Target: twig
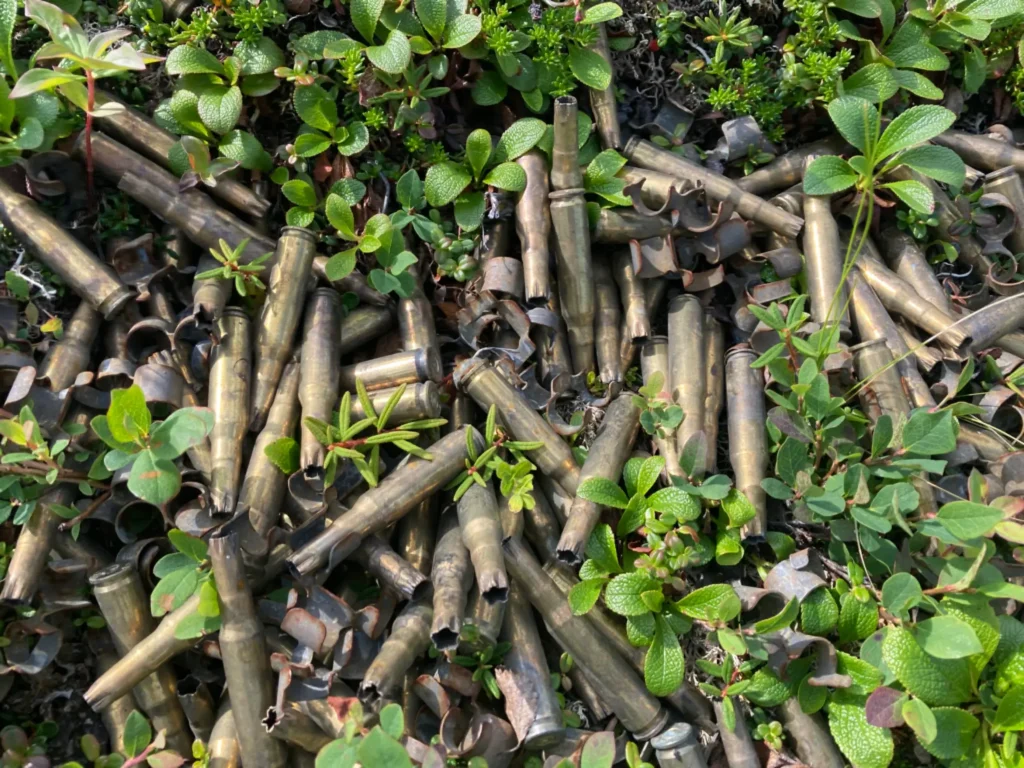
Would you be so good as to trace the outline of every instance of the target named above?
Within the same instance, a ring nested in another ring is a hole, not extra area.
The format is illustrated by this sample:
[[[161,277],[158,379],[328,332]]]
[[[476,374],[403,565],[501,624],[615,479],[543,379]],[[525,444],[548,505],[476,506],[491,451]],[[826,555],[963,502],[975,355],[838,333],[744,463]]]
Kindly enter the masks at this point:
[[[63,522],[59,526],[59,530],[63,531],[67,531],[91,516],[104,503],[112,497],[112,490],[108,490],[93,501],[83,512],[74,518]]]

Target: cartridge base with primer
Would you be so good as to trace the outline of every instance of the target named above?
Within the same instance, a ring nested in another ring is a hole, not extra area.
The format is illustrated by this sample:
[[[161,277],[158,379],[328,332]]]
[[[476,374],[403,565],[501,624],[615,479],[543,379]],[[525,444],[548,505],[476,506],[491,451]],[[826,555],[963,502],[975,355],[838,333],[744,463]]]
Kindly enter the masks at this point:
[[[468,456],[467,440],[473,440],[478,450],[482,450],[483,439],[473,427],[467,427],[442,438],[426,449],[433,458],[428,460],[413,458],[386,476],[377,487],[366,492],[356,500],[351,509],[335,521],[315,538],[293,553],[287,561],[294,576],[303,577],[325,566],[331,569],[353,552],[363,538],[395,523],[423,501],[431,496],[463,470]]]
[[[698,183],[702,184],[708,197],[714,200],[731,203],[740,216],[786,236],[797,237],[804,225],[804,220],[768,203],[763,199],[741,189],[735,181],[669,151],[663,149],[635,135],[625,146],[623,153],[632,164],[648,169],[669,174],[680,180],[677,190],[682,190]]]
[[[761,542],[767,530],[766,507],[766,493],[760,485],[767,473],[768,453],[766,430],[766,411],[762,371],[750,367],[758,354],[746,345],[734,347],[727,352],[725,362],[729,448],[730,461],[735,475],[735,488],[746,496],[756,510],[756,517],[742,528],[741,535],[744,541]]]
[[[597,435],[592,444],[586,460],[580,472],[580,483],[595,476],[617,484],[626,461],[629,457],[639,432],[640,411],[633,402],[633,394],[624,393],[611,402],[607,409]],[[590,535],[600,519],[601,505],[578,496],[573,501],[568,518],[558,543],[557,554],[559,560],[573,566],[580,564]]]
[[[257,324],[253,348],[253,369],[252,402],[249,428],[256,433],[263,428],[285,367],[293,352],[293,346],[309,286],[312,261],[315,255],[315,236],[312,231],[297,227],[284,227],[278,240],[275,261],[268,280],[266,298]]]
[[[425,347],[387,355],[340,368],[340,386],[342,391],[356,392],[356,381],[361,381],[367,390],[373,390],[398,387],[402,384],[413,384],[426,381],[440,381],[443,375],[440,357],[436,349]]]
[[[340,354],[336,341],[342,313],[341,296],[332,288],[319,288],[314,291],[306,309],[300,367],[299,399],[302,413],[300,424],[300,465],[308,479],[322,477],[325,448],[303,422],[308,418],[314,418],[329,424],[338,401],[340,376]]]
[[[97,310],[107,320],[117,315],[133,297],[133,291],[121,283],[114,271],[68,233],[30,198],[17,192],[5,182],[0,181],[0,222],[43,264],[57,274],[68,287]]]
[[[550,477],[568,494],[575,495],[579,479],[579,468],[568,445],[530,405],[523,395],[511,385],[497,366],[478,358],[472,358],[456,366],[454,380],[457,387],[471,396],[480,408],[486,412],[494,405],[502,422],[516,440],[526,442],[539,441],[545,443],[543,447],[529,452],[530,460],[546,475]]]
[[[95,598],[119,653],[123,656],[151,633],[156,624],[150,614],[149,600],[140,578],[133,566],[125,563],[115,563],[91,575],[89,580]],[[185,714],[176,696],[176,680],[174,672],[169,666],[163,664],[154,667],[148,675],[134,686],[133,694],[139,705],[152,721],[155,730],[165,732],[168,748],[188,755],[191,751],[192,737]]]
[[[509,574],[522,589],[525,596],[540,614],[552,635],[561,647],[568,652],[600,689],[601,696],[621,722],[639,740],[647,740],[661,732],[668,724],[669,714],[654,696],[648,692],[644,683],[621,657],[607,648],[599,631],[583,617],[574,615],[564,594],[544,571],[530,550],[520,539],[508,538],[503,542],[506,564]]]
[[[440,651],[452,650],[458,647],[462,627],[466,612],[467,599],[472,577],[469,553],[464,543],[457,515],[454,511],[448,510],[441,516],[431,570],[431,581],[433,585],[433,613],[430,636],[435,647]]]
[[[547,301],[550,291],[550,258],[549,243],[552,224],[548,198],[550,185],[546,158],[540,150],[530,150],[515,161],[526,172],[527,186],[520,194],[515,209],[515,220],[516,232],[521,244],[521,255],[526,303],[532,306],[543,306]]]
[[[689,723],[682,722],[671,725],[651,740],[651,745],[654,749],[660,768],[707,768],[707,763],[695,730]]]
[[[704,430],[704,411],[707,386],[705,379],[705,314],[699,299],[694,295],[682,294],[671,301],[668,312],[668,333],[669,383],[673,399],[683,410],[683,420],[676,431],[676,447],[678,454],[682,456],[687,443]]]
[[[224,312],[215,329],[217,342],[213,350],[209,386],[209,404],[214,416],[214,426],[210,436],[212,471],[210,493],[212,507],[219,513],[230,514],[234,512],[241,479],[243,441],[249,424],[249,395],[251,379],[251,359],[250,320],[243,310],[228,307]]]

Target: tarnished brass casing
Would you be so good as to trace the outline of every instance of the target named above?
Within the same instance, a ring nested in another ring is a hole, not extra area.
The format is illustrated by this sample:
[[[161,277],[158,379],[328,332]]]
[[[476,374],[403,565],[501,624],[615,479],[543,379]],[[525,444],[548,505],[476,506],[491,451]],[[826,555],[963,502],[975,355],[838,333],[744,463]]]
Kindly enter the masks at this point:
[[[407,422],[427,418],[438,418],[441,414],[440,389],[432,380],[417,384],[408,385],[388,418],[387,425],[394,426]],[[375,412],[379,415],[397,388],[394,389],[379,389],[368,393]],[[351,417],[354,422],[367,417],[361,401],[353,399],[351,405]]]
[[[543,305],[547,301],[550,291],[550,259],[549,242],[552,223],[548,198],[550,184],[546,158],[540,150],[532,150],[518,158],[516,162],[526,172],[527,187],[520,193],[515,211],[516,231],[521,244],[525,296],[527,303]]]
[[[242,465],[242,447],[249,420],[249,396],[251,373],[250,320],[243,310],[228,307],[218,321],[216,330],[217,342],[212,351],[209,382],[209,405],[214,415],[214,426],[210,436],[212,471],[210,493],[212,505],[217,512],[228,514],[233,512],[237,501]]]
[[[624,312],[623,322],[620,328],[620,345],[627,340],[635,342],[643,342],[651,333],[651,326],[643,282],[636,277],[631,256],[628,250],[618,250],[612,259],[612,273],[614,281],[618,286],[620,296]]]
[[[37,382],[56,392],[69,387],[80,373],[88,367],[92,350],[102,319],[95,308],[83,299],[64,328],[63,337],[51,347],[38,369]]]
[[[340,295],[332,288],[318,288],[313,293],[307,305],[302,348],[299,393],[303,423],[308,417],[329,423],[339,398],[340,364],[340,354],[336,341],[342,310]],[[304,424],[300,423],[300,465],[308,476],[315,476],[321,472],[325,455],[324,447]]]
[[[717,449],[720,417],[725,396],[724,392],[725,356],[725,330],[722,323],[710,316],[705,316],[705,375],[706,389],[704,413],[704,430],[707,442],[706,467],[707,472],[712,474],[717,472]]]
[[[372,359],[340,368],[340,386],[342,391],[356,392],[356,380],[361,381],[367,390],[395,388],[402,384],[412,384],[427,381],[439,381],[442,377],[441,361],[437,350],[429,347],[423,347]]]
[[[1013,207],[1016,219],[1014,228],[1005,241],[1011,252],[1015,254],[1024,253],[1024,183],[1020,176],[1020,171],[1012,166],[993,171],[984,177],[984,189],[986,193],[997,193],[1006,197]]]
[[[116,700],[101,712],[101,717],[106,728],[110,739],[110,751],[125,754],[125,748],[124,739],[128,717],[138,708],[133,695],[129,693]],[[96,653],[97,669],[101,674],[107,671],[117,660],[117,655],[111,648]]]
[[[48,491],[39,499],[37,508],[20,530],[0,592],[0,603],[27,604],[33,599],[45,570],[50,551],[53,547],[62,518],[52,509],[51,505],[71,506],[75,498],[75,486],[62,484]]]
[[[347,313],[341,322],[340,331],[339,351],[341,355],[345,355],[382,336],[394,326],[394,316],[391,308],[362,304]]]
[[[395,551],[383,537],[372,535],[364,539],[361,545],[354,554],[354,559],[384,586],[392,590],[398,595],[407,600],[421,599],[429,589],[429,579]]]
[[[619,345],[620,312],[618,290],[612,278],[611,270],[606,260],[600,259],[593,262],[596,306],[595,321],[595,345],[598,371],[602,383],[609,384],[623,381]]]
[[[472,582],[469,553],[464,543],[457,514],[449,509],[442,515],[438,528],[431,573],[431,581],[433,585],[433,616],[430,636],[436,648],[443,651],[457,648],[465,614],[469,588]]]
[[[958,154],[968,165],[990,172],[1012,166],[1017,173],[1024,173],[1024,151],[1002,140],[952,130],[948,130],[931,139],[932,143],[949,148]]]
[[[742,528],[741,534],[745,540],[762,540],[766,531],[766,495],[760,483],[766,477],[768,458],[766,431],[766,412],[762,372],[749,366],[758,357],[755,351],[744,345],[732,348],[726,353],[725,374],[727,397],[728,431],[730,460],[735,476],[735,487],[755,506],[757,516]]]
[[[415,265],[408,268],[408,272],[416,279],[417,287],[412,296],[400,299],[398,303],[398,315],[399,333],[403,350],[408,351],[418,349],[431,349],[439,360],[440,354],[433,313],[433,307],[423,291],[420,283],[419,270]]]
[[[840,337],[847,340],[850,335],[850,321],[847,309],[847,296],[843,279],[844,254],[837,224],[831,210],[831,196],[803,195],[805,224],[803,239],[803,249],[811,315],[814,321],[823,327],[838,323]]]
[[[457,513],[464,544],[469,553],[476,579],[477,588],[484,600],[489,603],[506,602],[508,594],[508,582],[501,550],[503,531],[497,502],[492,485],[480,486],[474,482],[457,503]]]
[[[670,374],[669,379],[673,399],[683,410],[684,417],[676,432],[676,447],[680,456],[691,438],[703,431],[705,401],[707,388],[705,378],[706,369],[704,311],[698,298],[689,294],[683,294],[673,299],[669,306],[668,317],[668,349]]]
[[[210,757],[209,768],[240,768],[241,762],[240,749],[232,711],[230,707],[230,702],[226,701],[219,710],[217,719],[209,739],[208,750]]]
[[[784,154],[736,181],[740,188],[752,194],[761,195],[798,184],[802,181],[807,160],[816,156],[839,153],[846,142],[837,134],[825,139],[807,144]]]
[[[667,399],[671,399],[669,374],[670,370],[669,346],[667,337],[657,336],[651,336],[641,349],[641,372],[645,386],[649,384],[656,373],[660,373],[663,378],[663,392]],[[679,464],[679,457],[674,436],[662,437],[658,435],[653,435],[652,440],[658,451],[665,459],[665,470],[667,475],[671,476],[675,475],[682,476]]]
[[[893,226],[882,231],[879,241],[882,254],[891,270],[913,288],[921,297],[940,310],[946,310],[948,306],[948,297],[923,251],[911,235]]]
[[[615,94],[615,83],[613,75],[607,87],[600,90],[589,87],[590,103],[594,121],[603,149],[619,149],[622,145],[622,134],[618,116]],[[588,48],[591,52],[596,53],[607,62],[610,71],[612,71],[612,63],[605,23],[596,24],[598,31],[597,41]]]
[[[433,609],[427,602],[410,602],[394,621],[389,637],[384,643],[376,657],[367,669],[359,686],[358,697],[366,704],[373,706],[379,703],[382,698],[391,695],[400,688],[406,673],[416,659],[428,650]]]

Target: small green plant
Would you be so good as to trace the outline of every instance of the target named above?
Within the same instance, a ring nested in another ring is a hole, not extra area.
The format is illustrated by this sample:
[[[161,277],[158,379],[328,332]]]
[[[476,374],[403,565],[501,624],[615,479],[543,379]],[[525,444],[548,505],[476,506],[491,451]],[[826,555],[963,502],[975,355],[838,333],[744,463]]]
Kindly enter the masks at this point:
[[[117,754],[103,755],[97,739],[91,735],[83,736],[80,742],[82,753],[93,768],[130,768],[143,764],[151,768],[177,768],[185,762],[184,758],[175,751],[165,749],[165,733],[161,731],[154,736],[150,722],[137,710],[133,710],[126,720],[124,736],[125,755]],[[83,764],[76,762],[63,763],[59,768],[84,768]]]
[[[579,768],[611,768],[615,762],[616,752],[615,734],[611,731],[602,731],[590,735],[584,743],[579,759]],[[576,768],[576,764],[568,759],[564,759],[555,764],[555,768]],[[636,761],[632,763],[627,762],[630,768],[639,768],[643,764]]]
[[[21,726],[9,725],[0,730],[0,768],[20,768],[35,765],[48,760],[46,756],[46,744],[57,732],[56,722],[45,721],[35,728],[31,738]],[[27,729],[30,724],[24,724]]]
[[[938,219],[934,215],[924,214],[909,207],[906,211],[900,210],[896,212],[897,221],[897,225],[900,230],[909,232],[914,239],[922,242],[928,240],[928,231],[929,227],[936,227],[939,223]]]
[[[274,253],[269,252],[247,263],[241,263],[242,255],[249,242],[249,238],[244,238],[233,250],[223,239],[219,240],[219,247],[209,249],[210,253],[222,266],[196,274],[195,280],[214,279],[232,280],[238,294],[243,297],[257,295],[267,287],[258,276],[265,269],[264,264]]]
[[[675,431],[682,422],[684,414],[682,408],[672,402],[669,393],[664,390],[665,375],[656,371],[645,385],[639,388],[638,395],[633,396],[633,402],[641,411],[640,420],[641,426],[647,434],[664,438],[674,435]]]
[[[182,136],[180,143],[186,155],[189,168],[182,176],[179,183],[179,191],[185,191],[195,187],[200,184],[210,187],[215,187],[219,177],[229,173],[239,166],[239,161],[225,157],[219,157],[215,159],[211,159],[209,148],[206,143],[192,136]]]
[[[737,7],[727,14],[727,6],[725,0],[719,0],[717,13],[710,13],[703,18],[697,17],[691,25],[705,34],[704,41],[715,44],[714,62],[723,62],[750,49],[762,41],[763,35],[761,28],[757,26],[748,18],[739,18],[743,8]]]
[[[328,768],[332,766],[360,764],[366,766],[387,766],[391,768],[414,768],[414,764],[400,741],[405,734],[405,723],[401,705],[388,703],[380,712],[377,725],[367,729],[364,724],[365,715],[361,703],[355,699],[349,699],[347,711],[344,718],[344,731],[342,737],[331,742],[319,750],[316,760],[316,768]],[[482,768],[472,765],[471,759],[470,768]]]
[[[452,662],[473,671],[472,680],[481,684],[490,699],[497,700],[501,698],[501,692],[493,671],[495,667],[500,666],[504,656],[511,647],[511,643],[503,642],[494,645],[489,645],[482,650],[469,655],[455,655],[451,657]]]
[[[199,603],[197,612],[180,623],[174,633],[181,639],[203,636],[220,628],[220,610],[217,592],[205,542],[178,529],[172,529],[167,536],[176,551],[162,557],[154,566],[154,574],[159,580],[150,596],[150,610],[153,617],[160,617],[178,608],[198,591]]]

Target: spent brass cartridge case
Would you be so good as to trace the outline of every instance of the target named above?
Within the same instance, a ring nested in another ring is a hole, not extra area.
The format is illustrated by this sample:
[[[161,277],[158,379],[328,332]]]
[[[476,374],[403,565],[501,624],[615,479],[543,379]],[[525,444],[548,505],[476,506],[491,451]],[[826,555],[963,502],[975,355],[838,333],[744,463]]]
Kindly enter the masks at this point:
[[[487,603],[506,602],[508,594],[508,580],[505,570],[501,546],[503,531],[497,502],[492,485],[480,486],[474,482],[457,503],[457,513],[464,544],[469,553],[475,575],[478,591]]]
[[[49,553],[54,545],[62,518],[52,509],[51,505],[71,506],[76,498],[74,485],[59,485],[40,497],[37,508],[21,528],[0,593],[0,602],[16,604],[28,603],[33,599],[46,567]]]
[[[591,109],[601,144],[604,149],[619,149],[622,145],[622,134],[618,116],[615,94],[614,75],[606,88],[600,90],[589,88],[589,92]],[[598,38],[588,49],[606,61],[610,70],[612,66],[611,57],[605,24],[601,23],[596,25],[598,29]]]
[[[233,513],[237,500],[242,466],[242,447],[249,420],[249,392],[251,373],[250,320],[243,310],[228,307],[217,323],[216,334],[219,342],[213,347],[209,383],[209,405],[214,415],[214,426],[210,436],[212,471],[210,492],[212,505],[217,512]]]
[[[283,708],[273,707],[273,724],[265,730],[274,738],[293,747],[292,754],[296,751],[308,753],[313,756],[333,740],[316,723],[309,715],[302,711],[301,707],[295,702],[285,701]]]
[[[803,711],[796,697],[782,703],[778,708],[784,727],[794,741],[796,753],[800,760],[809,766],[825,768],[844,768],[846,762],[837,747],[820,715],[816,714],[808,714]]]
[[[858,376],[863,385],[858,392],[864,412],[873,423],[882,415],[889,415],[895,423],[910,412],[910,403],[903,389],[901,380],[893,364],[893,357],[884,340],[871,340],[851,347]]]
[[[734,729],[730,730],[726,723],[721,700],[715,700],[713,704],[720,738],[730,768],[761,768],[762,762],[756,750],[745,719],[742,712],[736,713]]]
[[[1016,168],[1008,167],[993,172],[984,177],[984,192],[989,193],[1003,194],[1009,201],[1013,207],[1016,219],[1014,228],[1005,241],[1010,250],[1015,254],[1024,253],[1024,184]]]
[[[664,382],[663,391],[665,398],[671,400],[669,372],[669,345],[666,337],[653,336],[641,347],[641,371],[643,379],[645,385],[649,384],[655,374],[660,373]],[[677,450],[675,436],[671,434],[664,435],[656,434],[651,438],[660,453],[665,459],[665,471],[670,476],[677,475],[681,476],[681,470],[679,466],[679,454]]]
[[[254,376],[250,425],[252,431],[262,430],[286,364],[291,355],[309,281],[312,260],[315,255],[315,236],[312,231],[298,227],[284,227],[277,242],[276,259],[269,276],[266,299],[257,324],[253,354],[254,362]]]
[[[432,611],[428,602],[410,602],[394,621],[391,633],[367,669],[358,689],[358,696],[365,705],[375,706],[383,699],[399,690],[406,673],[417,658],[426,652],[430,644],[430,634]]]
[[[367,390],[373,390],[398,387],[402,384],[412,384],[427,381],[438,381],[443,377],[441,361],[436,349],[427,347],[391,354],[340,368],[340,384],[341,390],[355,393],[357,380],[362,382]]]
[[[307,306],[301,355],[299,394],[303,420],[300,424],[300,464],[308,477],[316,476],[321,472],[325,455],[324,447],[304,424],[306,418],[314,418],[329,423],[338,401],[340,374],[340,355],[336,342],[336,335],[342,313],[341,296],[332,288],[318,288],[313,293]]]
[[[593,478],[601,478],[616,483],[631,452],[639,431],[639,410],[633,402],[632,393],[622,393],[608,406],[603,420],[579,475],[580,482]],[[557,555],[559,560],[574,566],[580,564],[590,535],[600,518],[602,506],[577,495],[572,504],[569,515],[557,546]]]
[[[367,278],[358,271],[354,271],[342,278],[335,280],[328,279],[326,272],[326,267],[329,260],[326,256],[318,255],[313,259],[312,272],[318,282],[326,286],[333,287],[341,293],[351,292],[357,296],[361,304],[378,307],[387,307],[391,304],[388,298],[369,285]]]
[[[948,297],[922,250],[912,236],[894,227],[890,227],[882,231],[879,241],[882,254],[891,270],[913,288],[921,297],[940,310],[946,310],[948,306]]]
[[[968,337],[970,349],[977,352],[1001,341],[1004,336],[1010,335],[1024,324],[1024,293],[999,298],[988,305],[972,313],[959,324],[963,334]]]
[[[347,313],[341,322],[340,330],[339,353],[345,355],[360,348],[365,344],[378,338],[388,332],[394,324],[393,312],[387,307],[362,304]]]
[[[466,623],[474,625],[477,631],[475,642],[463,641],[460,646],[476,651],[497,643],[504,620],[506,601],[496,601],[488,598],[494,595],[486,595],[478,580],[470,591],[466,612]],[[521,538],[523,531],[523,514],[512,511],[507,498],[497,495],[501,530],[505,537],[513,536]]]
[[[573,615],[565,595],[544,571],[532,553],[520,539],[508,538],[503,543],[508,572],[540,614],[557,642],[587,673],[600,689],[601,695],[624,726],[639,739],[648,739],[660,732],[667,725],[668,715],[658,700],[648,692],[643,682],[617,653],[609,651],[600,633],[586,618]]]
[[[707,442],[706,469],[709,473],[717,472],[717,451],[719,424],[724,397],[725,330],[720,322],[708,315],[705,319],[705,375],[706,389],[704,411],[704,430]]]
[[[151,633],[156,625],[149,611],[149,601],[139,576],[133,566],[125,563],[114,563],[89,577],[95,598],[119,653],[123,656]],[[165,730],[168,748],[190,754],[192,738],[184,712],[176,696],[176,679],[173,670],[168,665],[160,665],[134,686],[133,694],[142,709],[149,717],[156,731]]]
[[[243,765],[277,768],[286,764],[286,749],[282,743],[268,734],[261,722],[274,702],[274,690],[269,657],[262,624],[259,619],[244,568],[237,535],[233,533],[219,533],[209,539],[209,554],[217,586],[222,625],[218,635],[227,686],[232,695],[232,708]]]
[[[1017,173],[1024,173],[1024,152],[1011,144],[1000,140],[953,130],[949,130],[931,139],[932,143],[949,148],[955,152],[969,165],[990,172],[1012,166]],[[958,193],[960,189],[953,192]]]
[[[262,429],[254,444],[239,495],[236,513],[247,512],[253,529],[264,540],[279,520],[281,507],[287,487],[287,476],[266,456],[266,448],[278,439],[294,436],[300,413],[298,398],[300,364],[295,360],[287,364],[276,388],[276,394]]]
[[[601,208],[591,228],[590,239],[593,244],[628,244],[633,241],[642,241],[655,238],[664,238],[673,233],[672,220],[663,216],[647,216],[628,208]]]
[[[106,319],[112,318],[131,300],[133,292],[121,283],[114,271],[82,245],[27,196],[19,194],[5,182],[0,181],[0,222],[42,263],[54,272],[77,294],[91,305]]]
[[[515,222],[517,235],[520,239],[526,302],[532,305],[544,305],[550,293],[550,260],[549,243],[551,228],[551,218],[548,199],[549,185],[547,161],[543,153],[538,150],[531,150],[517,159],[517,163],[526,172],[527,186],[520,194],[515,209]]]
[[[381,585],[388,587],[406,600],[415,600],[421,598],[429,589],[429,579],[397,553],[384,538],[374,535],[365,538],[353,556],[356,561],[378,580]]]
[[[555,327],[533,326],[538,329],[535,338],[537,346],[538,373],[540,382],[549,382],[554,375],[556,371],[571,373],[572,365],[564,321],[561,316],[558,296],[557,283],[553,283],[546,308],[552,313],[551,320]]]
[[[624,313],[621,337],[621,341],[643,342],[651,333],[651,325],[645,295],[643,282],[636,277],[629,251],[619,250],[612,259],[612,272],[614,281],[618,286]]]
[[[125,753],[124,737],[128,718],[137,708],[135,700],[130,692],[116,700],[101,712],[101,718],[109,735],[111,752]],[[101,674],[107,671],[117,660],[117,654],[111,649],[96,653],[97,667]]]
[[[831,196],[804,195],[804,214],[806,221],[803,238],[806,277],[810,302],[810,310],[813,320],[823,327],[830,324],[839,324],[840,337],[846,339],[850,336],[849,317],[847,309],[847,297],[843,280],[844,254],[837,224],[831,210]]]
[[[766,495],[760,484],[766,475],[768,454],[765,425],[767,416],[766,412],[762,372],[749,366],[758,357],[755,351],[746,346],[731,348],[726,354],[725,373],[730,461],[735,475],[735,488],[744,494],[757,510],[757,516],[740,531],[744,539],[760,540],[766,531]]]
[[[618,290],[612,276],[609,266],[605,260],[594,261],[593,268],[596,307],[594,328],[597,363],[600,380],[604,383],[622,382],[624,373],[621,367],[619,340],[620,313]]]
[[[457,648],[465,615],[469,588],[472,582],[469,552],[465,545],[457,514],[451,509],[442,515],[438,529],[437,538],[431,570],[431,581],[433,585],[433,614],[430,637],[436,648],[443,651]]]
[[[741,217],[762,225],[769,229],[791,237],[798,236],[804,224],[803,219],[768,203],[764,199],[743,190],[732,180],[671,152],[663,149],[635,135],[625,146],[624,154],[634,165],[668,174],[680,180],[676,188],[680,190],[694,186],[695,182],[702,184],[708,197],[714,200],[730,202]]]
[[[455,370],[455,385],[467,393],[486,412],[494,405],[502,422],[517,441],[544,441],[544,447],[530,452],[530,459],[546,475],[550,476],[568,494],[575,495],[579,479],[579,469],[569,447],[537,412],[533,410],[523,395],[512,386],[495,365],[474,357],[462,363]]]
[[[509,695],[513,691],[517,694],[514,700],[526,706],[528,711],[523,716],[527,731],[521,736],[523,745],[529,750],[544,749],[559,742],[565,734],[562,712],[551,681],[549,668],[530,602],[517,583],[512,580],[500,639],[511,645],[503,658],[504,673],[498,672],[499,687],[505,689],[506,699],[512,701]]]
[[[194,280],[192,286],[192,305],[195,316],[205,322],[210,323],[219,318],[230,299],[233,288],[233,282],[214,277]],[[207,254],[199,258],[197,271],[202,272],[216,267],[218,263],[211,255]]]
[[[426,499],[419,504],[399,522],[396,551],[418,571],[428,576],[431,571],[435,545],[436,519],[436,507],[432,499]]]
[[[211,733],[216,721],[217,709],[209,688],[205,683],[190,675],[184,679],[177,682],[177,693],[179,702],[184,712],[190,728],[195,737],[205,743],[209,742]]]
[[[83,299],[76,309],[71,318],[64,328],[63,337],[49,349],[38,370],[36,382],[56,393],[72,385],[78,374],[87,369],[91,358],[91,352],[102,320],[101,316],[92,305]]]
[[[413,458],[383,479],[378,486],[360,496],[350,510],[336,520],[325,530],[290,556],[287,561],[294,575],[306,575],[327,564],[332,567],[350,554],[363,538],[396,522],[461,472],[467,457],[467,430],[481,451],[483,439],[474,428],[469,427],[444,437],[428,448],[432,460]]]
[[[229,702],[225,701],[220,708],[214,727],[210,735],[208,750],[210,757],[209,764],[210,768],[240,768],[241,762],[240,748],[232,710]]]
[[[654,749],[660,768],[707,768],[707,763],[693,726],[684,722],[674,724],[650,741]]]
[[[676,432],[676,446],[680,456],[691,438],[703,431],[705,401],[707,388],[705,378],[706,369],[704,311],[697,296],[683,294],[673,299],[669,306],[668,327],[669,382],[673,399],[683,410],[684,417]]]
[[[840,136],[836,135],[831,137],[805,145],[780,156],[737,181],[737,185],[742,189],[752,194],[761,195],[798,184],[802,181],[807,160],[821,155],[838,154],[846,143]]]
[[[432,380],[407,386],[387,421],[387,425],[396,425],[415,420],[440,417],[441,412],[440,389]],[[396,389],[379,389],[368,393],[375,412],[379,415]],[[367,417],[361,402],[354,398],[351,405],[352,423]]]
[[[581,189],[583,185],[583,178],[579,162],[578,123],[578,103],[575,97],[563,96],[554,99],[554,126],[550,181],[552,190],[559,191]]]
[[[524,534],[533,548],[545,562],[550,559],[555,557],[558,543],[561,533],[561,524],[552,509],[545,493],[540,489],[536,489],[532,495],[535,501],[533,509],[524,508],[522,512],[524,528]]]
[[[440,357],[432,304],[427,298],[422,288],[418,267],[414,264],[408,270],[416,280],[417,286],[411,297],[400,299],[398,303],[398,316],[399,332],[403,349],[407,351],[417,349],[432,349]]]
[[[107,91],[99,91],[96,95],[97,107],[113,103],[121,104],[123,109],[105,114],[101,113],[95,117],[96,126],[105,134],[165,168],[170,168],[171,149],[179,142],[179,137],[163,129],[145,115],[128,106]],[[220,177],[214,187],[203,187],[209,194],[240,212],[257,219],[265,218],[270,208],[270,202],[252,191],[249,187],[235,179]],[[191,4],[192,0],[178,0],[178,2],[165,2],[165,8]],[[180,15],[174,12],[172,17],[177,19]]]
[[[668,284],[668,280],[655,278],[642,281],[646,312],[649,319],[656,316],[664,299]],[[623,370],[628,371],[634,364],[636,356],[643,344],[650,336],[635,341],[627,338],[627,334],[624,325],[620,340],[620,353]]]

